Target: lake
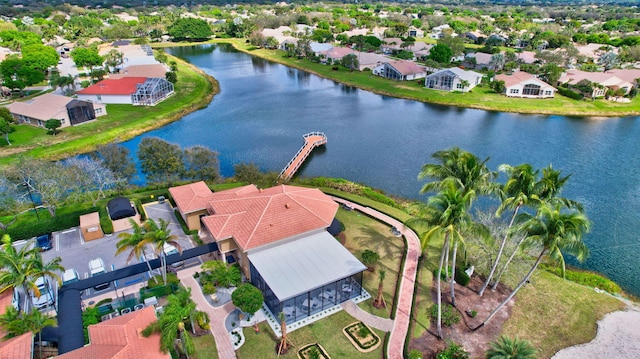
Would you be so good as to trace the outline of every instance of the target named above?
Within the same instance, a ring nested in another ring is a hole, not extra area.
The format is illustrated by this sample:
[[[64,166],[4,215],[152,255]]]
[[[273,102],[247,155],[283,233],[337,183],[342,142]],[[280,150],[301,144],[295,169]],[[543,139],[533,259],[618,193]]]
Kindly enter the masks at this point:
[[[217,79],[222,89],[208,107],[186,116],[181,120],[124,143],[134,154],[141,137],[156,136],[182,146],[203,145],[218,151],[222,176],[233,176],[233,164],[254,162],[263,170],[280,171],[303,143],[302,134],[314,131],[324,131],[328,138],[327,146],[316,151],[301,170],[299,176],[320,176],[341,177],[381,189],[390,194],[415,199],[425,199],[418,193],[422,183],[416,179],[421,166],[430,161],[433,152],[457,146],[483,158],[490,157],[488,164],[493,169],[504,162],[513,165],[527,162],[541,169],[549,164],[571,176],[562,195],[582,202],[593,224],[592,231],[583,238],[591,250],[591,257],[581,266],[606,274],[630,293],[640,296],[640,260],[637,254],[640,242],[635,230],[640,227],[640,122],[637,117],[596,119],[541,115],[522,115],[433,105],[378,95],[238,52],[226,45],[203,45],[167,49],[170,53],[189,61]]]

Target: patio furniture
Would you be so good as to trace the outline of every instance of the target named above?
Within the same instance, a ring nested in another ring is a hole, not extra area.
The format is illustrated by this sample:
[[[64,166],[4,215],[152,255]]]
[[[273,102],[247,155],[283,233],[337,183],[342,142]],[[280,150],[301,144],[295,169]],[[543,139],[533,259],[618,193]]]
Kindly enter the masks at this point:
[[[353,288],[350,284],[344,284],[342,287],[342,291],[345,293],[349,293],[352,292]]]
[[[283,310],[282,310],[286,317],[290,317],[294,315],[295,313],[295,308],[290,306],[286,306],[288,307],[284,307]]]
[[[332,289],[328,289],[330,290],[326,290],[321,294],[323,298],[327,299],[328,300],[333,300],[335,296],[336,292],[335,294],[336,291]]]

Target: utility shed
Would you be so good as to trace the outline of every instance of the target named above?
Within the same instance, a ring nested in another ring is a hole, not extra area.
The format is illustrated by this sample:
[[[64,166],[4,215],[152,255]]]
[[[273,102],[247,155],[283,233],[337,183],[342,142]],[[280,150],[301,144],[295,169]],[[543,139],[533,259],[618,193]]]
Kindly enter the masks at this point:
[[[104,234],[101,228],[100,223],[99,214],[100,213],[96,212],[91,213],[80,216],[80,227],[83,239],[86,241],[90,241],[104,237]]]

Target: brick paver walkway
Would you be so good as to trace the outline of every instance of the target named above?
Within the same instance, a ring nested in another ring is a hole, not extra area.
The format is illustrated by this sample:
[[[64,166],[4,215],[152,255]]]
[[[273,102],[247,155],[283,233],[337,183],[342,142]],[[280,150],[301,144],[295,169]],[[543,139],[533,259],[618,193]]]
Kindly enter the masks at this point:
[[[363,310],[356,304],[353,301],[349,300],[348,301],[341,303],[342,308],[349,314],[355,318],[361,321],[367,325],[386,332],[390,332],[393,327],[393,319],[384,318],[371,314]]]
[[[184,286],[191,288],[192,299],[196,304],[196,308],[209,314],[211,328],[211,332],[215,340],[219,358],[222,359],[235,359],[236,355],[228,332],[225,326],[225,319],[236,307],[230,302],[220,307],[214,307],[207,301],[193,275],[197,271],[201,271],[200,266],[196,266],[178,271],[178,277]]]
[[[407,254],[401,279],[398,299],[398,304],[389,342],[387,349],[387,358],[392,359],[402,359],[403,355],[405,339],[408,333],[413,296],[417,271],[418,259],[420,255],[420,242],[417,234],[410,229],[405,227],[401,222],[373,209],[359,205],[337,197],[332,197],[336,202],[347,204],[357,210],[397,228],[403,234],[406,239],[407,245]]]

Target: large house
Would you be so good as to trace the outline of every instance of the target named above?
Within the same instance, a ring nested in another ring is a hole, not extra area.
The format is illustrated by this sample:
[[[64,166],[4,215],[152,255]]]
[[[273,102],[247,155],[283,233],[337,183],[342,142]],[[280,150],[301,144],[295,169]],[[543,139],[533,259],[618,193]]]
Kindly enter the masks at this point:
[[[623,89],[626,95],[635,85],[632,79],[633,75],[640,74],[640,71],[636,70],[611,70],[603,73],[601,72],[589,72],[573,69],[567,71],[560,76],[559,83],[567,83],[571,85],[574,85],[584,80],[600,85],[601,86],[593,86],[593,91],[591,95],[593,98],[605,96],[607,89],[616,90]]]
[[[163,78],[129,77],[114,79],[106,79],[86,88],[76,92],[78,99],[90,101],[95,103],[116,104],[149,105],[154,105],[162,101],[174,93],[174,88],[172,83]]]
[[[384,63],[373,69],[373,73],[388,79],[402,81],[424,78],[426,75],[426,68],[417,64],[412,61],[401,60],[397,61],[392,61]]]
[[[284,313],[288,323],[300,320],[362,294],[362,273],[366,268],[327,231],[334,221],[338,206],[331,198],[317,189],[284,185],[263,189],[250,185],[213,193],[203,181],[192,184],[169,188],[169,191],[180,213],[190,229],[204,228],[217,244],[222,260],[228,262],[237,262],[246,278],[263,292],[266,305],[273,314]]]
[[[106,114],[106,105],[97,103],[49,93],[48,93],[23,102],[15,102],[7,106],[10,113],[19,123],[24,123],[40,127],[44,127],[46,122],[51,119],[57,119],[61,121],[62,128],[79,124],[96,119],[96,117],[101,116]]]
[[[554,97],[556,89],[545,82],[528,73],[520,71],[517,71],[510,75],[506,74],[502,74],[495,76],[495,80],[504,81],[505,85],[505,96],[510,97],[537,98],[550,98]]]
[[[431,89],[450,91],[455,91],[468,92],[476,86],[481,83],[483,75],[473,71],[467,70],[463,70],[454,66],[453,68],[445,69],[435,72],[427,76],[425,80],[425,87]]]

